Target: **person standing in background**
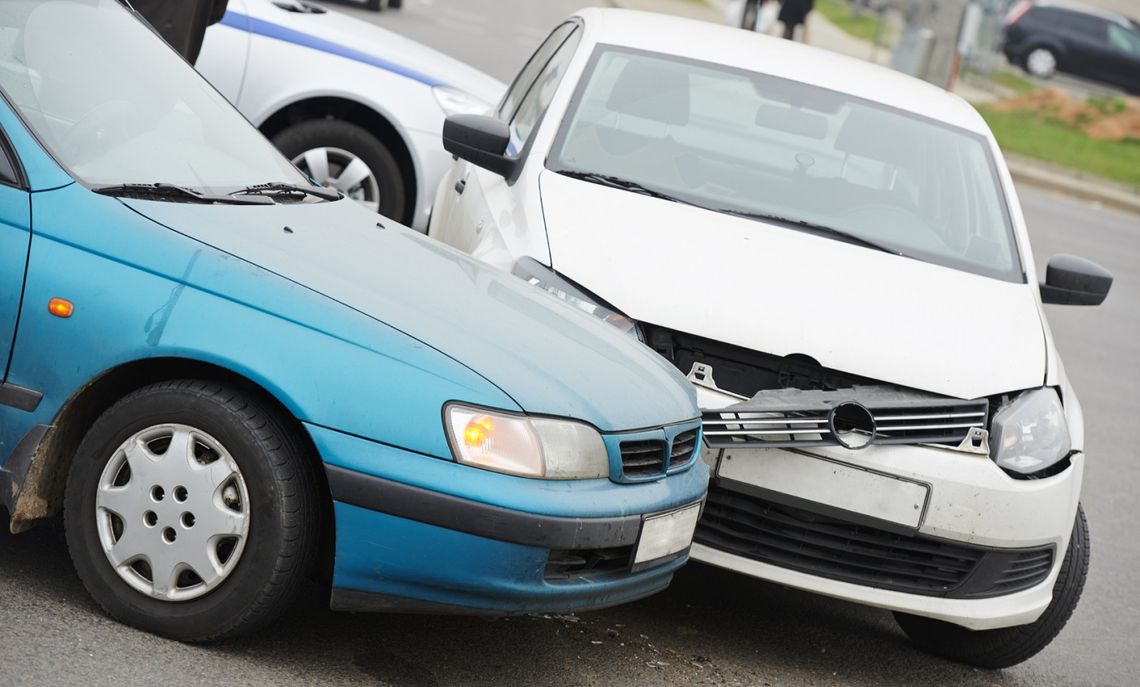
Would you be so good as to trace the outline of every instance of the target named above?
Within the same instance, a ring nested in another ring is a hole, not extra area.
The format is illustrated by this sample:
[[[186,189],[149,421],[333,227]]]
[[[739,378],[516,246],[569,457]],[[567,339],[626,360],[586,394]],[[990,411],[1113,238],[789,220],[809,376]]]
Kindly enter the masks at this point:
[[[804,25],[803,39],[806,43],[806,21],[808,14],[814,9],[814,0],[783,0],[778,19],[784,25],[784,39],[795,40],[795,31],[798,26]]]

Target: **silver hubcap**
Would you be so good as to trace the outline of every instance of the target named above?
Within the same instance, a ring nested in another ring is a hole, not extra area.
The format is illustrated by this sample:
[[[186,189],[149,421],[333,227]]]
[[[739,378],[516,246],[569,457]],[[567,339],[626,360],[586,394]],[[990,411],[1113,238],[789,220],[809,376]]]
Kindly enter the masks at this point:
[[[120,577],[139,592],[164,601],[185,601],[200,597],[218,587],[233,572],[249,535],[248,495],[243,477],[234,459],[217,440],[196,428],[178,424],[164,424],[141,430],[118,447],[101,474],[96,497],[96,515],[99,539],[106,557]]]
[[[1051,76],[1056,71],[1056,59],[1050,51],[1043,49],[1038,49],[1031,52],[1027,59],[1027,66],[1029,71],[1035,75],[1043,77]]]
[[[322,147],[309,150],[292,160],[295,165],[321,185],[336,189],[375,212],[379,212],[381,199],[378,181],[372,171],[362,159],[343,149],[332,147]]]

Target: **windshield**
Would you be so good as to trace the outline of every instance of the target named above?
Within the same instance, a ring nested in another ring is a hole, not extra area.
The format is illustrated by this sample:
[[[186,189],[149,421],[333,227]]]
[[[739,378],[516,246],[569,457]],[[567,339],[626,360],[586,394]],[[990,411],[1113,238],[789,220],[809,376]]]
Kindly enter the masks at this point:
[[[1009,281],[1024,282],[1006,207],[986,140],[981,136],[847,95],[749,71],[653,53],[603,46],[596,50],[547,161],[548,169],[583,179],[675,199],[709,209],[757,219],[768,219],[791,230],[825,230],[827,235],[949,267]]]
[[[116,0],[6,0],[0,4],[0,86],[39,139],[72,175],[89,186],[163,183],[187,187],[203,193],[224,193],[255,184],[270,182],[310,185],[236,110],[170,48]]]

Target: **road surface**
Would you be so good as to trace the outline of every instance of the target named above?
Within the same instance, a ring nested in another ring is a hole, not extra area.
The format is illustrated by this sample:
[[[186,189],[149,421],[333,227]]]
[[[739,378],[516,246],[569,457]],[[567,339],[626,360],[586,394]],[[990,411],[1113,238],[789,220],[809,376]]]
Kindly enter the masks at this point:
[[[1137,640],[1140,635],[1140,586],[1134,582],[1140,559],[1135,530],[1140,467],[1131,435],[1140,393],[1140,219],[1025,188],[1021,192],[1041,272],[1049,255],[1068,251],[1096,260],[1116,273],[1117,283],[1103,308],[1048,308],[1053,332],[1085,408],[1089,453],[1084,499],[1092,530],[1092,572],[1081,604],[1062,635],[1038,657],[1002,673],[979,671],[917,653],[894,625],[888,613],[781,588],[696,564],[684,568],[669,591],[633,605],[586,615],[498,619],[332,614],[318,588],[309,590],[299,607],[268,631],[227,646],[187,647],[110,622],[90,601],[71,568],[59,524],[50,523],[19,537],[0,535],[0,685],[265,684],[316,685],[680,685],[703,684],[778,685],[966,685],[971,686],[1132,685],[1140,671]],[[557,0],[506,2],[497,0],[409,0],[402,12],[352,12],[443,49],[507,81],[549,27],[579,4]]]

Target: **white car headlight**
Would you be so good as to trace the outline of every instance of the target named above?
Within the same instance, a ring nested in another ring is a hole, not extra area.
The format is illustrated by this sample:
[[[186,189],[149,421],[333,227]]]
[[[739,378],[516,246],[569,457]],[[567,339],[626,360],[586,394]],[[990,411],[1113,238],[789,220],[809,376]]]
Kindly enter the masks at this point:
[[[432,94],[447,117],[457,114],[486,114],[491,108],[490,104],[464,91],[449,86],[437,86],[432,88]]]
[[[994,460],[1000,467],[1022,474],[1029,474],[1048,468],[1067,456],[1071,449],[1071,442],[1063,407],[1056,391],[1051,388],[1042,388],[1023,393],[995,413],[991,429],[991,449]]]
[[[611,308],[600,304],[592,297],[548,268],[531,258],[521,258],[514,266],[513,273],[519,277],[583,311],[596,317],[644,343],[645,335],[635,321]]]
[[[609,462],[607,450],[601,435],[594,429],[582,423],[566,420],[530,417],[453,404],[445,408],[445,423],[454,458],[461,463],[498,472],[527,477],[558,480],[603,478],[609,476]]]

